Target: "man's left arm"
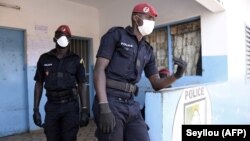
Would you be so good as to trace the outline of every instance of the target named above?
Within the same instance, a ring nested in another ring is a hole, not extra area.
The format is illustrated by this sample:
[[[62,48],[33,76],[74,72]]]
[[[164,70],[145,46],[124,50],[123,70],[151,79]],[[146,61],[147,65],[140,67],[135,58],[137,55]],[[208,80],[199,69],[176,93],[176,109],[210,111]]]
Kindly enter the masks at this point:
[[[144,69],[146,76],[148,77],[151,84],[154,90],[158,91],[158,90],[169,87],[172,83],[174,83],[177,79],[181,78],[184,73],[186,69],[186,62],[181,59],[174,58],[173,60],[174,64],[178,66],[177,69],[177,70],[174,74],[169,77],[165,78],[160,78],[159,73],[156,66],[155,57],[153,53],[151,51],[151,56],[148,63],[146,65]]]
[[[82,59],[81,58],[80,63],[78,67],[78,71],[77,75],[78,79],[78,91],[80,102],[80,127],[87,126],[89,122],[89,112],[87,106],[87,98],[88,100],[87,94],[87,90],[85,82],[85,69],[83,64],[84,64]]]
[[[159,90],[163,88],[167,88],[169,86],[178,79],[182,77],[185,72],[187,64],[186,63],[186,62],[181,59],[175,58],[174,57],[173,61],[176,66],[177,64],[177,71],[169,77],[165,78],[160,78],[158,73],[150,76],[149,79],[153,88],[155,89],[153,90]]]

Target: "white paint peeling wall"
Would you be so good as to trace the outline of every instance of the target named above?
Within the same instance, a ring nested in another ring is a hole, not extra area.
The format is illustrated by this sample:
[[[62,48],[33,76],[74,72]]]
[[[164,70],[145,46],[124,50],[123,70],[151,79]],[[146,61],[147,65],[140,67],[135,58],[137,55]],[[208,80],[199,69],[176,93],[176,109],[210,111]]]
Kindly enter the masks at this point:
[[[7,27],[25,29],[27,38],[27,62],[28,66],[35,66],[37,61],[40,54],[45,52],[55,47],[53,41],[54,32],[58,26],[62,24],[66,24],[70,26],[72,34],[76,36],[86,37],[93,38],[93,47],[98,49],[99,43],[99,19],[98,10],[94,8],[82,5],[68,1],[64,0],[18,0],[20,1],[12,0],[1,0],[2,3],[17,5],[22,8],[19,10],[4,7],[0,7],[0,26]],[[94,53],[96,51],[94,48]]]

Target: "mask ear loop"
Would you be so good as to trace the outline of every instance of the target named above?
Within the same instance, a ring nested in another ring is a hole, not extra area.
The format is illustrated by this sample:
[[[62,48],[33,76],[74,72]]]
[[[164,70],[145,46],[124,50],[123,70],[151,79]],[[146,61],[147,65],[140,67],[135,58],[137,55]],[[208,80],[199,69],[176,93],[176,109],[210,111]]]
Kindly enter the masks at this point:
[[[137,15],[134,15],[139,18],[142,22],[143,24],[143,22],[142,18]],[[137,24],[137,19],[136,22],[135,22],[137,26],[138,28],[139,26],[138,22]]]

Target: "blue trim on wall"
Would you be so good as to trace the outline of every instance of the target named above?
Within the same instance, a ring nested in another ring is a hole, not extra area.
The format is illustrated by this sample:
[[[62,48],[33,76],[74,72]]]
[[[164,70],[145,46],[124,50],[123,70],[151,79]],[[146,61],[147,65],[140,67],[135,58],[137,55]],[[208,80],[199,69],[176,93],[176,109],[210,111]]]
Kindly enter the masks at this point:
[[[213,82],[220,82],[227,81],[228,76],[227,57],[226,55],[222,55],[220,56],[203,56],[202,59],[202,76],[184,76],[178,80],[173,84],[174,87],[181,86],[196,84],[201,84]]]
[[[227,58],[226,54],[221,56],[203,56],[202,59],[202,67],[203,69],[202,76],[184,76],[176,81],[176,82],[171,85],[174,87],[176,87],[190,85],[201,84],[215,82],[222,82],[227,81],[228,77]],[[139,95],[141,95],[141,93],[145,94],[145,91],[149,91],[152,90],[151,86],[144,74],[143,73],[140,82],[139,81],[138,85],[140,88]],[[137,101],[141,101],[143,100],[139,100]]]
[[[225,55],[221,56],[206,56],[202,57],[202,67],[203,69],[202,76],[184,76],[176,81],[176,82],[172,84],[172,87],[177,87],[191,85],[203,84],[207,83],[216,82],[220,82],[227,81],[228,74],[227,63],[227,56]],[[144,73],[143,73],[140,80],[137,85],[139,88],[138,96],[134,98],[136,99],[135,100],[139,102],[141,106],[144,106],[145,104],[145,93],[149,91],[154,91],[151,86],[150,82],[149,81],[146,77]]]

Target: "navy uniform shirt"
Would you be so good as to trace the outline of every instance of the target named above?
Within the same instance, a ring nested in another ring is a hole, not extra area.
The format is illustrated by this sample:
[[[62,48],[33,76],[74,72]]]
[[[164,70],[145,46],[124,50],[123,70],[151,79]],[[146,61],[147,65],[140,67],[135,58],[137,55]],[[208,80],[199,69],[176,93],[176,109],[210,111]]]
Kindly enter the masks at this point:
[[[105,71],[106,73],[106,77],[110,79],[136,84],[140,79],[141,75],[144,69],[146,77],[150,77],[151,75],[158,74],[158,71],[156,67],[154,54],[153,53],[153,49],[143,38],[139,43],[132,31],[132,27],[129,26],[124,29],[123,27],[113,27],[102,37],[99,49],[96,57],[101,57],[111,60]]]
[[[56,49],[54,49],[50,51],[41,55],[37,63],[37,68],[34,80],[40,82],[45,82],[45,89],[51,91],[55,91],[68,90],[76,87],[76,84],[80,82],[85,82],[85,70],[83,64],[83,60],[81,60],[79,56],[71,52],[68,52],[66,56],[60,59],[59,60],[56,56]]]

